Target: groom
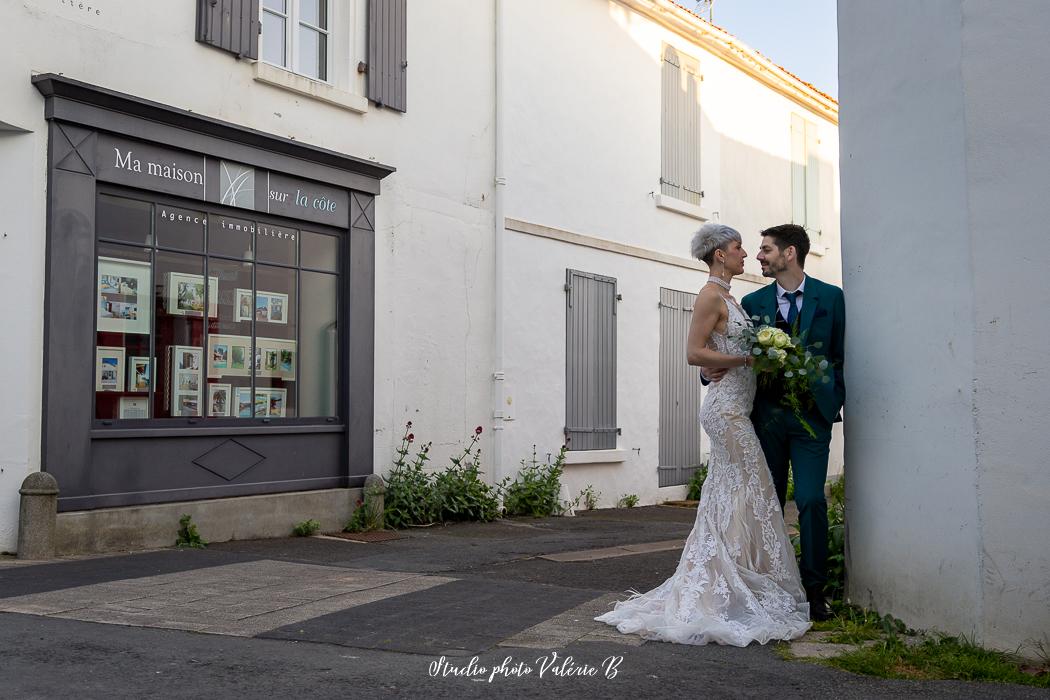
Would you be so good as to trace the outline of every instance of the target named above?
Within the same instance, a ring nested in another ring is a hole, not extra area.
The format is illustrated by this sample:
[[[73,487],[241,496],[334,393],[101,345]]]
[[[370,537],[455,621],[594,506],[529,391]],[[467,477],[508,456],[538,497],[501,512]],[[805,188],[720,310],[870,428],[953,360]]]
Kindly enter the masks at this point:
[[[760,386],[756,394],[751,418],[770,469],[782,509],[786,498],[789,462],[794,475],[794,499],[798,508],[801,548],[800,574],[810,605],[812,620],[826,620],[830,614],[823,592],[827,577],[828,529],[827,505],[824,492],[827,475],[832,423],[839,421],[845,393],[843,378],[845,316],[843,290],[804,274],[804,265],[811,246],[805,228],[792,224],[784,224],[764,230],[757,259],[761,265],[763,276],[775,278],[776,282],[743,297],[742,306],[747,313],[786,331],[801,334],[815,355],[823,355],[832,365],[831,382],[813,385],[814,402],[802,415],[817,435],[812,438],[791,412],[780,403],[782,388],[775,385]],[[712,380],[720,379],[725,370],[707,369],[701,373]]]

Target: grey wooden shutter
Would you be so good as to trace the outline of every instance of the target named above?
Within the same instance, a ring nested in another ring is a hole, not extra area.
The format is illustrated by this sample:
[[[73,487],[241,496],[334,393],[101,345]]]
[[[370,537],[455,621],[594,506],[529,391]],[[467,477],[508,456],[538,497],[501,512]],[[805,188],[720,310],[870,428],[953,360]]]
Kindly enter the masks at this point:
[[[681,112],[682,103],[679,96],[681,80],[680,62],[677,51],[666,45],[663,52],[662,75],[661,146],[661,193],[676,198],[680,198],[681,179],[680,174],[681,145],[679,141],[681,130],[680,123],[683,119]]]
[[[567,316],[566,339],[566,442],[569,450],[614,449],[619,430],[616,426],[616,279],[569,269],[566,276]]]
[[[682,103],[682,130],[680,141],[683,153],[681,167],[681,197],[684,201],[700,206],[702,197],[700,176],[701,134],[700,87],[701,77],[697,65],[686,62],[682,67],[685,77],[685,90],[680,92]]]
[[[807,180],[806,173],[807,168],[805,122],[799,115],[791,114],[791,171],[792,223],[806,227],[806,206],[807,202],[806,191]]]
[[[702,195],[700,176],[701,152],[701,125],[700,85],[702,78],[695,60],[681,54],[671,46],[665,46],[663,51],[662,74],[661,133],[661,193],[697,205],[701,205]]]
[[[818,144],[816,125],[806,121],[805,126],[806,170],[805,174],[806,184],[806,227],[809,232],[819,234],[821,229],[820,210],[820,175],[817,144]]]
[[[368,0],[368,35],[367,88],[368,98],[379,105],[405,113],[407,106],[407,0]]]
[[[234,54],[239,58],[258,59],[260,20],[259,0],[197,0],[197,21],[196,40]]]
[[[702,432],[698,418],[701,405],[701,385],[698,367],[689,366],[686,359],[687,336],[696,295],[691,293],[661,288],[660,293],[659,426],[659,487],[686,484],[702,461]]]

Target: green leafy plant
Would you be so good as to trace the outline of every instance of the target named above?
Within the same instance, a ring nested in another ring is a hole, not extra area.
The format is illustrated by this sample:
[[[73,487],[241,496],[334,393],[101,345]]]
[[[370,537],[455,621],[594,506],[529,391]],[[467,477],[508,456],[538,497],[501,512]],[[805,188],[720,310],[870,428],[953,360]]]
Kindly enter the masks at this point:
[[[567,448],[563,445],[553,463],[549,464],[538,461],[536,453],[536,447],[534,444],[531,461],[521,460],[521,467],[515,480],[507,486],[506,481],[501,486],[504,496],[504,506],[507,515],[516,516],[546,517],[562,513],[578,504],[584,493],[574,501],[564,505],[559,502],[561,485],[560,480],[564,467]]]
[[[639,500],[638,496],[634,494],[625,494],[618,500],[617,507],[620,508],[633,508],[638,504]]]
[[[317,533],[320,528],[320,524],[317,520],[309,519],[301,522],[294,526],[292,533],[294,536],[301,537],[309,537]]]
[[[205,548],[208,543],[201,538],[198,532],[197,527],[192,521],[192,517],[188,514],[183,514],[179,519],[180,526],[178,530],[175,546],[181,548]]]
[[[500,514],[498,491],[481,478],[480,447],[476,447],[483,430],[482,426],[477,426],[467,445],[460,454],[451,458],[452,464],[433,478],[433,491],[437,504],[437,516],[442,521],[461,521],[466,520],[487,522],[498,518]]]
[[[699,500],[701,496],[702,487],[708,475],[708,464],[701,464],[693,473],[688,483],[687,500]]]
[[[429,460],[430,442],[422,444],[410,462],[408,458],[409,448],[416,438],[412,432],[412,421],[406,423],[401,445],[397,448],[393,468],[387,478],[387,489],[385,499],[385,522],[392,528],[402,528],[412,525],[426,525],[436,521],[437,507],[432,486],[432,476],[425,471],[425,464]]]
[[[581,500],[586,510],[592,510],[596,509],[601,495],[601,491],[595,491],[593,485],[587,485],[581,492],[578,498]]]
[[[828,504],[828,578],[825,588],[826,595],[833,600],[840,600],[844,598],[846,578],[845,541],[845,475],[843,474],[830,485],[830,498]]]
[[[793,501],[795,493],[795,488],[793,476],[793,469],[789,468],[788,475],[788,479],[786,491],[786,501]]]

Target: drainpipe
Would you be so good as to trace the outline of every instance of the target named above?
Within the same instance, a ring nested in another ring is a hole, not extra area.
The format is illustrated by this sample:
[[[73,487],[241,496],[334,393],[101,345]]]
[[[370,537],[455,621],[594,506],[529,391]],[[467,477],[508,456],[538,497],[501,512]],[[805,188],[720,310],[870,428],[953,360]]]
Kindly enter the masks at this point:
[[[494,309],[495,313],[494,336],[494,363],[492,397],[493,403],[493,479],[496,484],[503,478],[504,376],[504,243],[505,236],[504,191],[507,182],[504,176],[503,66],[503,0],[494,0],[494,188]]]

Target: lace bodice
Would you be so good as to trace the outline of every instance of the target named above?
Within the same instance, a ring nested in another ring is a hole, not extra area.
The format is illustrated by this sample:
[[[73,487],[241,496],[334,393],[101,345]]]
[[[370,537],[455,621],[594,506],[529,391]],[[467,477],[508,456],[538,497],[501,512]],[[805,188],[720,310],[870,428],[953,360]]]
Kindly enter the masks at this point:
[[[705,404],[709,401],[718,403],[717,410],[722,413],[729,412],[740,414],[746,417],[750,415],[756,387],[756,378],[754,373],[749,367],[738,367],[730,370],[721,381],[710,386]],[[752,324],[746,313],[734,299],[723,296],[728,312],[725,334],[713,331],[709,341],[709,347],[721,353],[733,355],[746,355],[750,350],[745,330]]]

